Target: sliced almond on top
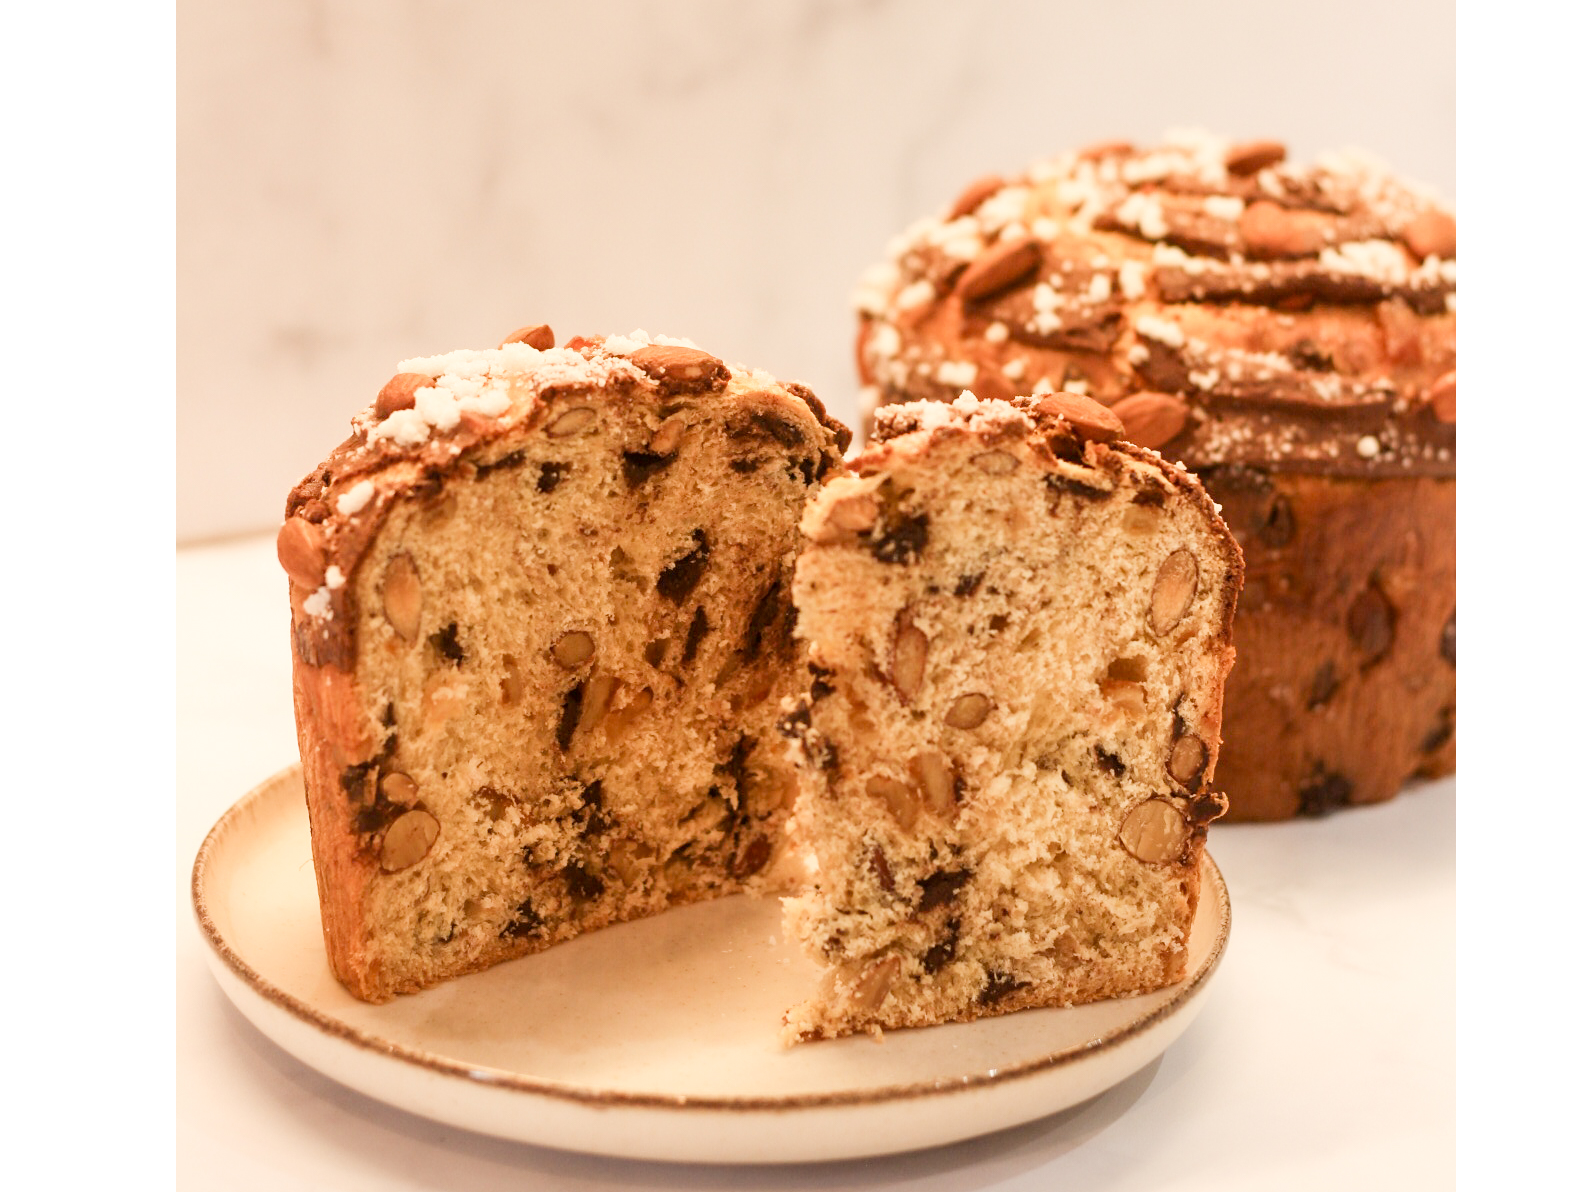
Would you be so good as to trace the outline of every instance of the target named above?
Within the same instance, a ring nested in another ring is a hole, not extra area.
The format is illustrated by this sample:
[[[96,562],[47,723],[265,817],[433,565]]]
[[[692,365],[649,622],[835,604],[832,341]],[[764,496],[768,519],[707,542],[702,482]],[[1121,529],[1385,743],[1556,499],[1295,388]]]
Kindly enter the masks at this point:
[[[1125,438],[1145,448],[1156,449],[1175,438],[1185,427],[1189,412],[1186,402],[1171,395],[1149,392],[1141,392],[1124,398],[1111,407],[1122,423]]]
[[[375,408],[377,416],[383,419],[396,411],[413,408],[415,402],[415,393],[418,388],[434,386],[434,379],[425,374],[413,373],[401,373],[392,377],[378,394]]]
[[[548,324],[523,326],[505,338],[500,346],[504,347],[513,343],[522,343],[532,348],[543,351],[550,349],[555,345],[555,335]]]
[[[1120,416],[1108,407],[1084,395],[1068,393],[1053,393],[1044,396],[1032,409],[1042,417],[1062,419],[1069,424],[1079,438],[1089,441],[1109,442],[1121,437],[1125,430]]]
[[[1421,260],[1430,256],[1445,259],[1456,259],[1456,222],[1454,217],[1444,212],[1431,209],[1416,216],[1402,229],[1402,239],[1412,253]]]
[[[1254,174],[1270,166],[1278,164],[1286,158],[1287,152],[1285,145],[1276,141],[1253,141],[1232,146],[1227,152],[1224,165],[1229,173],[1240,177]]]
[[[710,387],[719,379],[727,379],[727,370],[722,361],[706,352],[688,347],[652,344],[629,354],[630,361],[667,388],[689,390]]]
[[[1042,245],[1034,236],[1028,235],[1009,240],[1000,240],[989,246],[965,268],[955,286],[955,293],[966,302],[977,301],[1020,283],[1037,271],[1042,261]]]

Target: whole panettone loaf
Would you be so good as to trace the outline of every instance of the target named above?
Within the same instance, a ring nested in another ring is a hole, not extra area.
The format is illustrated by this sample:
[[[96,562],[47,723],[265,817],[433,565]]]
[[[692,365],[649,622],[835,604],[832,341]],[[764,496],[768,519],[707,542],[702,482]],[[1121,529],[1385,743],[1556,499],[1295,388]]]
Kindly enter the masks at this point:
[[[800,515],[809,493],[838,463],[849,436],[805,388],[727,365],[686,342],[634,335],[572,341],[559,350],[546,327],[527,329],[497,349],[405,361],[343,445],[291,494],[278,551],[291,579],[295,703],[328,955],[339,979],[359,997],[377,1001],[544,947],[581,931],[779,879],[794,779],[775,727],[781,701],[802,685],[791,593]]]
[[[876,441],[816,495],[800,527],[809,541],[795,569],[801,635],[810,642],[808,686],[783,722],[802,772],[791,834],[815,858],[808,888],[787,904],[786,927],[826,971],[824,986],[785,1018],[791,1039],[967,1019],[1143,992],[1182,976],[1207,825],[1226,805],[1212,789],[1242,561],[1210,499],[1187,473],[1118,438],[1121,424],[1098,403],[1070,395],[985,402],[966,394],[950,405],[918,402],[879,410]]]
[[[1223,781],[1234,818],[1277,818],[1388,798],[1411,776],[1447,773],[1455,763],[1455,218],[1432,199],[1361,159],[1340,155],[1300,167],[1274,142],[1233,144],[1200,133],[1148,149],[1108,144],[1039,164],[1017,177],[980,179],[941,216],[916,223],[890,245],[890,259],[867,274],[860,292],[859,364],[870,403],[952,398],[966,387],[987,398],[1060,390],[1090,396],[1114,409],[1131,440],[1187,464],[1220,504],[1247,557],[1247,585],[1236,617],[1237,662],[1228,687]]]

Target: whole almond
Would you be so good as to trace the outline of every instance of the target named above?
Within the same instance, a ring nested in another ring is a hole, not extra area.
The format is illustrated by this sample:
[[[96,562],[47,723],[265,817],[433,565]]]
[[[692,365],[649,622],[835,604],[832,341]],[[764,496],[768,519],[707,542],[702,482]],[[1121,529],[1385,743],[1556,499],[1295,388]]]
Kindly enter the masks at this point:
[[[1318,252],[1326,242],[1321,217],[1315,213],[1288,210],[1269,200],[1261,199],[1247,205],[1238,223],[1239,233],[1250,255],[1265,257],[1300,257]]]
[[[380,851],[380,867],[386,873],[396,872],[412,867],[426,856],[439,836],[440,826],[435,817],[425,810],[416,808],[401,815],[389,826],[383,838]]]
[[[1282,143],[1274,141],[1254,141],[1232,146],[1228,151],[1225,160],[1225,166],[1230,175],[1247,176],[1285,160],[1287,149]]]
[[[1132,809],[1123,821],[1118,838],[1127,851],[1140,860],[1150,864],[1163,864],[1179,859],[1190,835],[1190,829],[1183,815],[1174,805],[1164,799],[1150,798]]]
[[[881,1007],[901,966],[900,956],[890,956],[873,963],[859,979],[851,996],[854,1011],[863,1014],[873,1013]]]
[[[1166,767],[1168,774],[1184,787],[1192,791],[1198,785],[1208,761],[1208,750],[1204,741],[1196,735],[1184,734],[1176,739],[1168,755]]]
[[[671,456],[676,452],[682,440],[688,424],[684,417],[673,417],[662,423],[652,436],[648,444],[648,451],[657,456]]]
[[[1036,237],[1029,235],[1009,240],[1001,240],[988,247],[966,267],[956,284],[955,291],[964,302],[971,302],[988,297],[1023,281],[1038,269],[1042,259],[1042,247]]]
[[[383,577],[381,593],[385,617],[396,633],[406,642],[412,643],[417,637],[421,620],[422,590],[418,570],[411,555],[404,552],[391,557]]]
[[[434,380],[429,375],[415,373],[400,373],[391,378],[379,393],[376,402],[376,415],[383,419],[396,411],[413,408],[415,402],[415,391],[420,388],[433,386]]]
[[[879,506],[876,497],[870,493],[859,493],[836,500],[830,508],[828,519],[829,524],[841,530],[851,532],[863,532],[871,529],[879,514]]]
[[[1084,395],[1062,392],[1045,395],[1032,409],[1042,417],[1062,419],[1069,423],[1076,435],[1084,440],[1102,442],[1112,441],[1123,436],[1125,428],[1119,415],[1108,407]]]
[[[549,437],[556,438],[570,437],[587,429],[596,422],[596,411],[589,407],[574,407],[562,411],[553,417],[546,426],[546,432]]]
[[[1443,374],[1432,383],[1428,392],[1428,400],[1434,416],[1443,423],[1455,424],[1457,416],[1455,370]]]
[[[704,351],[680,346],[653,344],[640,349],[629,356],[630,361],[645,372],[654,380],[671,388],[691,389],[708,387],[720,378],[727,379],[727,370],[721,360]]]
[[[907,619],[903,612],[897,621],[892,650],[891,679],[903,702],[910,703],[920,689],[924,678],[929,643],[926,634]]]
[[[277,545],[278,560],[293,582],[305,588],[316,589],[322,584],[326,568],[326,545],[324,532],[317,526],[299,517],[292,517],[287,520],[278,532]]]
[[[590,634],[582,631],[572,631],[563,634],[553,646],[552,653],[555,660],[563,669],[574,670],[581,666],[594,654],[595,644]]]
[[[418,786],[408,774],[394,771],[387,774],[379,781],[379,789],[382,796],[389,802],[404,806],[410,806],[418,801]]]
[[[998,175],[987,175],[974,181],[963,190],[950,209],[948,219],[953,220],[972,214],[988,199],[1005,186],[1004,179]]]
[[[1412,253],[1421,260],[1433,256],[1443,259],[1456,259],[1456,222],[1454,217],[1442,211],[1432,209],[1421,213],[1408,223],[1402,230],[1402,239]]]
[[[868,795],[883,802],[891,815],[903,830],[910,830],[915,824],[921,809],[921,799],[913,788],[899,779],[882,775],[875,775],[866,780],[865,789]]]
[[[983,694],[974,692],[961,695],[954,699],[944,717],[945,723],[952,727],[965,730],[972,730],[982,725],[992,709],[993,704],[989,697]]]
[[[1190,551],[1184,548],[1175,551],[1167,557],[1158,572],[1151,593],[1147,620],[1149,628],[1157,635],[1163,636],[1171,631],[1183,620],[1190,608],[1198,589],[1198,567],[1196,559]]]
[[[972,457],[971,462],[980,470],[989,475],[1007,475],[1013,473],[1019,465],[1019,460],[1008,452],[995,450],[981,453]]]
[[[1111,407],[1122,423],[1124,438],[1143,447],[1156,449],[1175,438],[1185,427],[1189,413],[1187,405],[1177,397],[1161,393],[1143,392],[1128,396]]]
[[[950,765],[942,755],[933,751],[923,751],[913,759],[912,768],[922,791],[926,808],[939,818],[952,818],[955,812],[957,801],[955,775]]]
[[[521,327],[503,340],[501,346],[505,347],[513,343],[522,343],[534,349],[543,351],[551,349],[555,344],[555,335],[548,324]]]

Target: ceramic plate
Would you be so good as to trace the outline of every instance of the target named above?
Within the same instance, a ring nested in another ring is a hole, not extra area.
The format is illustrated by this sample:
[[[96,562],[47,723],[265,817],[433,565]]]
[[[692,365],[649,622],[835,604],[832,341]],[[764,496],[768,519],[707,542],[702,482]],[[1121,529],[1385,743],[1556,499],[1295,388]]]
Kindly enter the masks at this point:
[[[474,1131],[547,1146],[634,1158],[707,1162],[801,1162],[887,1154],[951,1142],[1034,1120],[1096,1095],[1150,1063],[1184,1031],[1203,1002],[1229,935],[1229,900],[1219,870],[1205,857],[1202,901],[1192,930],[1190,979],[1153,994],[1061,1010],[1030,1010],[989,1020],[782,1048],[777,1037],[782,1013],[816,981],[817,969],[781,937],[778,900],[737,896],[610,928],[380,1007],[357,1001],[336,982],[325,959],[300,770],[293,766],[250,792],[215,825],[194,862],[192,897],[211,967],[224,992],[263,1033],[301,1061],[348,1087],[407,1111]]]

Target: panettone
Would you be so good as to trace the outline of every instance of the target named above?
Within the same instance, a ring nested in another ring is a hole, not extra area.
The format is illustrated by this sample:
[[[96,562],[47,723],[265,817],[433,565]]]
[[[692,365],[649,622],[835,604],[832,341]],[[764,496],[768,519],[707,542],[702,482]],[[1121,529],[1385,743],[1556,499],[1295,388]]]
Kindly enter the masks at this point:
[[[550,331],[532,327],[498,349],[409,360],[354,423],[354,435],[292,493],[277,545],[290,579],[297,721],[328,955],[337,975],[354,994],[375,1002],[532,951],[598,926],[780,880],[794,777],[775,729],[782,700],[802,685],[791,592],[800,518],[808,493],[837,467],[849,435],[803,387],[727,365],[685,342],[634,334],[553,346]]]
[[[800,527],[809,541],[796,564],[795,595],[811,678],[782,727],[796,742],[801,784],[790,834],[814,866],[805,891],[786,903],[786,927],[826,971],[821,988],[785,1018],[790,1037],[806,1038],[965,1019],[1144,992],[1183,976],[1207,826],[1226,807],[1214,777],[1242,557],[1208,497],[1187,473],[1118,438],[1121,424],[1096,402],[1074,396],[982,402],[967,393],[950,405],[917,402],[879,410],[876,441],[816,495]]]
[[[1235,819],[1274,819],[1389,798],[1413,775],[1441,775],[1455,766],[1455,218],[1433,199],[1356,156],[1338,155],[1301,167],[1275,142],[1237,144],[1189,133],[1151,150],[1110,143],[1041,163],[1019,176],[976,181],[943,214],[907,228],[860,286],[858,356],[867,407],[918,399],[952,400],[964,387],[990,398],[1057,391],[1090,396],[1115,410],[1131,439],[1193,469],[1221,506],[1247,557],[1247,584],[1236,618],[1237,661],[1227,688],[1226,742],[1220,776]]]

